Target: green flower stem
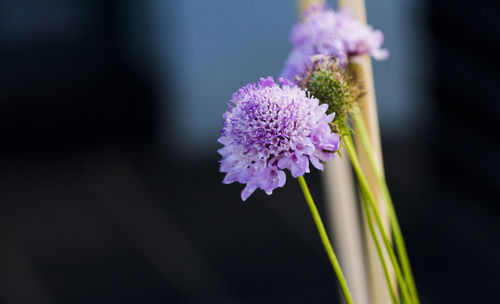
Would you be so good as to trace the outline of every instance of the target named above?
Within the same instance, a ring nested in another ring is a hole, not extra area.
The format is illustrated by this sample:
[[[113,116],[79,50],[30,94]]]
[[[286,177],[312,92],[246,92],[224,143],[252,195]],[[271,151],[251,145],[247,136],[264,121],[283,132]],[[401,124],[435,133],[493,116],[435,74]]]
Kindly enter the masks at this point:
[[[383,257],[383,252],[380,243],[379,239],[376,235],[372,217],[369,213],[367,208],[363,208],[370,232],[373,237],[374,241],[379,257]],[[399,303],[398,298],[394,290],[391,280],[389,272],[385,258],[380,258],[386,280],[389,290],[393,303],[397,304]],[[362,199],[365,200],[367,199],[365,191],[361,191]]]
[[[405,244],[395,210],[394,206],[382,169],[379,165],[374,156],[372,146],[369,140],[367,131],[363,120],[359,115],[355,114],[353,117],[354,123],[362,145],[368,156],[369,162],[372,169],[375,173],[376,178],[383,195],[389,215],[390,222],[394,237],[397,252],[400,259],[405,279],[406,279],[414,303],[419,304],[419,299],[406,248]]]
[[[310,209],[311,213],[316,225],[322,242],[333,267],[335,273],[337,277],[343,294],[347,304],[353,304],[352,296],[351,296],[346,280],[340,267],[340,265],[330,242],[318,211],[309,190],[305,180],[302,175],[297,178],[301,188],[304,194],[307,203]]]
[[[385,231],[381,216],[370,188],[362,170],[349,132],[345,132],[343,136],[343,142],[357,176],[360,189],[364,192],[367,199],[366,200],[362,200],[366,209],[372,209],[374,217],[388,253],[395,272],[397,281],[401,288],[403,299],[406,304],[412,303],[406,283],[403,278],[401,270],[387,233]],[[375,241],[376,235],[372,235],[372,236]],[[379,257],[383,260],[383,255]]]

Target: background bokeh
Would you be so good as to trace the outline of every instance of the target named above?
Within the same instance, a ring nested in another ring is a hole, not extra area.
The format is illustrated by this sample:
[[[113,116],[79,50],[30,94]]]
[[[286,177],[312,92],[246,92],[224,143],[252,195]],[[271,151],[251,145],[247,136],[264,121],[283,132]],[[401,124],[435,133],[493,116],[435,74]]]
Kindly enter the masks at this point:
[[[0,0],[0,303],[324,303],[337,301],[336,283],[297,184],[291,179],[271,196],[257,192],[244,204],[240,200],[241,185],[222,185],[216,150],[222,114],[234,90],[265,75],[277,76],[290,49],[288,34],[297,17],[294,1],[165,0],[73,0]],[[497,89],[500,45],[499,2],[491,0],[472,5],[466,1],[367,0],[368,22],[385,33],[385,47],[390,50],[389,60],[373,63],[386,173],[406,239],[422,303],[495,303],[500,282],[499,141],[500,96]],[[324,209],[319,172],[307,176],[320,207]]]

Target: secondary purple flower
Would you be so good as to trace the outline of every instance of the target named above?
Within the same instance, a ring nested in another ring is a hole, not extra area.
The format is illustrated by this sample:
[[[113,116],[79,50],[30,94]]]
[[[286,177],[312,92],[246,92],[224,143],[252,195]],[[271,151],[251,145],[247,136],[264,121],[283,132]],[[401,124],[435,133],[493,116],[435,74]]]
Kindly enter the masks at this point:
[[[325,162],[332,159],[339,146],[339,135],[332,133],[328,124],[334,119],[334,114],[326,115],[328,105],[324,104],[320,105],[318,100],[285,79],[280,78],[276,84],[272,77],[262,78],[257,84],[251,83],[234,93],[228,109],[223,115],[223,128],[218,141],[225,146],[217,151],[222,155],[220,171],[226,173],[223,183],[227,184],[237,182],[246,185],[240,196],[244,202],[258,187],[270,195],[274,189],[284,186],[286,180],[285,169],[289,170],[294,178],[309,172],[309,162],[320,171],[324,168],[321,161]]]
[[[387,50],[381,48],[384,39],[382,32],[378,30],[374,30],[369,26],[361,23],[350,16],[347,11],[343,10],[338,13],[324,5],[320,6],[314,6],[306,12],[302,21],[294,26],[290,36],[290,41],[294,46],[288,58],[284,69],[280,75],[293,80],[296,75],[303,73],[305,66],[310,64],[310,57],[319,54],[337,57],[342,64],[345,64],[348,56],[367,54],[372,55],[375,59],[380,60],[387,58],[388,54]]]

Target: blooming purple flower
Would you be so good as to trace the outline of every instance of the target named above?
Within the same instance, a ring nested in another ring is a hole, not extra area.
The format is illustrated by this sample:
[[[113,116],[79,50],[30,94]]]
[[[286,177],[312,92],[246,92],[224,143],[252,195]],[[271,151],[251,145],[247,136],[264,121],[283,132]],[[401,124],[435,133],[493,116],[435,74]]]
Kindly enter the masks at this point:
[[[319,54],[338,57],[341,63],[345,64],[348,56],[367,54],[371,55],[378,60],[382,60],[388,57],[388,50],[380,48],[384,40],[382,32],[378,30],[374,30],[369,26],[361,23],[350,16],[346,10],[342,10],[338,13],[324,4],[320,6],[314,6],[305,13],[303,21],[295,25],[290,36],[290,41],[294,46],[287,60],[285,67],[281,73],[282,77],[293,79],[297,75],[302,74],[306,65],[310,64],[310,57]]]
[[[262,78],[257,84],[251,83],[234,93],[231,101],[228,105],[228,110],[223,115],[223,128],[218,141],[225,146],[217,151],[222,155],[220,171],[226,173],[223,183],[227,184],[237,182],[246,185],[240,196],[244,202],[258,187],[270,195],[274,189],[284,186],[286,179],[285,169],[288,169],[293,177],[301,176],[309,172],[309,162],[320,171],[324,168],[321,161],[325,162],[331,160],[339,146],[339,135],[332,133],[328,124],[334,119],[334,114],[326,115],[328,105],[324,104],[320,105],[318,99],[281,77],[276,84],[272,77]]]

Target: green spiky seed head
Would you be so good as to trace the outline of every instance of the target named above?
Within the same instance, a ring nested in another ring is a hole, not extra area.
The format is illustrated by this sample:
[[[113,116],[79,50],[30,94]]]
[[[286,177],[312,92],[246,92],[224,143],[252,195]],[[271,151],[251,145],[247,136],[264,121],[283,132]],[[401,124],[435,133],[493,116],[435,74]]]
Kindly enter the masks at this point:
[[[307,70],[303,76],[296,79],[299,85],[307,90],[322,103],[328,104],[327,114],[335,113],[335,117],[332,127],[337,130],[348,126],[349,116],[358,109],[358,99],[362,96],[363,92],[358,83],[357,78],[357,73],[354,66],[350,65],[346,68],[341,67],[335,58],[319,56],[313,59],[313,64]]]

